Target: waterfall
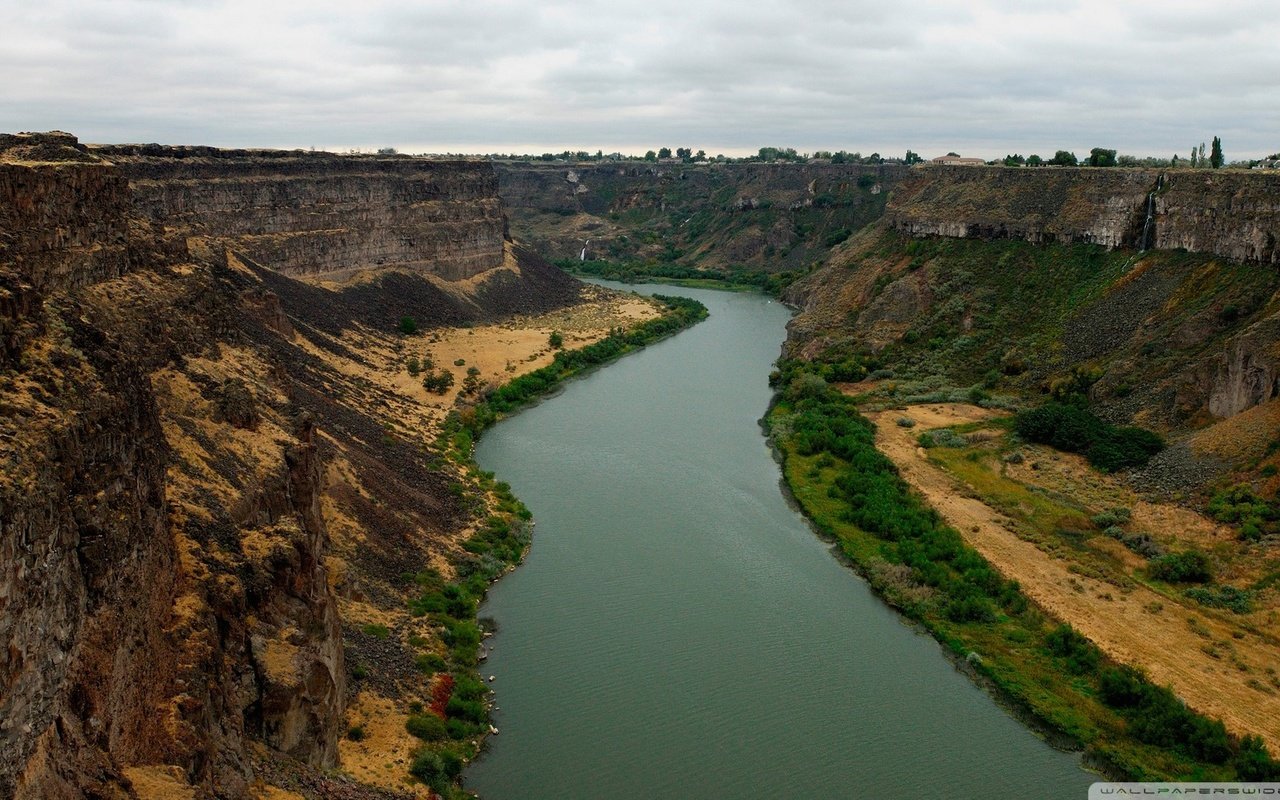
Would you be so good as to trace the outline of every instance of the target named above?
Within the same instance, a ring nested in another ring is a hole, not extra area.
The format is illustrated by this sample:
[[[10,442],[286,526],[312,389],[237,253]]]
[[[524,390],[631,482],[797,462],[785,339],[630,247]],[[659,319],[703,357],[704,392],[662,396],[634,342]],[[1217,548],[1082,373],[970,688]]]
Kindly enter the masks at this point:
[[[590,240],[586,240],[580,254],[580,261],[584,263],[586,259],[587,249],[590,243]]]
[[[1151,243],[1151,235],[1154,229],[1154,216],[1156,195],[1162,190],[1165,176],[1162,174],[1158,176],[1155,188],[1147,195],[1146,215],[1141,236],[1139,252],[1145,252],[1149,247]]]

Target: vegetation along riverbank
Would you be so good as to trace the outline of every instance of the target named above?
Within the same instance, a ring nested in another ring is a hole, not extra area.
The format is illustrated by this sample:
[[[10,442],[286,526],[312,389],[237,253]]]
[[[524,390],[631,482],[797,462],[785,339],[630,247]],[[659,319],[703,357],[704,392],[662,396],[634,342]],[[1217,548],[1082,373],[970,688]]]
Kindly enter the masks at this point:
[[[1280,770],[1259,736],[1230,734],[1222,722],[1189,710],[1168,688],[1152,683],[1141,671],[1114,660],[1069,625],[1058,622],[1015,582],[1006,579],[904,481],[896,464],[876,447],[876,426],[861,413],[858,398],[846,395],[821,376],[831,365],[787,360],[773,377],[780,398],[769,416],[771,434],[783,458],[786,483],[819,532],[831,539],[884,599],[927,630],[1010,700],[1055,733],[1083,748],[1088,761],[1106,772],[1141,779],[1274,779]]]

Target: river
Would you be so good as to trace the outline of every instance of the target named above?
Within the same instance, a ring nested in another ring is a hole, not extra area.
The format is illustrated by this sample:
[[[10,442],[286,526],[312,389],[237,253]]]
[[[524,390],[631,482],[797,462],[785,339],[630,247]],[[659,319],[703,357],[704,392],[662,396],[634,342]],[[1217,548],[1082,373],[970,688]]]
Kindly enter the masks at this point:
[[[696,297],[710,308],[709,320],[568,385],[557,396],[500,423],[484,435],[475,454],[482,468],[496,472],[532,510],[537,524],[532,550],[522,566],[494,586],[480,612],[499,625],[483,674],[495,676],[498,734],[465,774],[465,785],[486,800],[709,798],[1083,798],[1092,779],[1074,756],[1048,747],[956,669],[933,639],[902,622],[818,539],[784,497],[779,473],[758,423],[771,400],[767,377],[784,339],[789,310],[761,295],[643,285],[636,290]]]

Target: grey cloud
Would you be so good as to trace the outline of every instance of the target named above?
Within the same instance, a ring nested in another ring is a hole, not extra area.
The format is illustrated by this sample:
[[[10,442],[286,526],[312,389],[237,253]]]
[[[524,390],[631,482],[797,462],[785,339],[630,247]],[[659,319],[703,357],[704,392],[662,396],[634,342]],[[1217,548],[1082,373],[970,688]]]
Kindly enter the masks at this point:
[[[765,4],[655,0],[651,2],[498,2],[494,0],[342,3],[330,0],[297,3],[48,0],[40,5],[0,0],[7,26],[0,30],[0,119],[6,129],[61,127],[95,140],[194,141],[231,145],[495,149],[687,145],[712,152],[775,145],[891,151],[951,148],[982,156],[1107,146],[1138,154],[1167,154],[1218,133],[1232,158],[1280,151],[1279,29],[1266,2],[1225,3],[977,0],[962,5],[942,0],[811,0]]]

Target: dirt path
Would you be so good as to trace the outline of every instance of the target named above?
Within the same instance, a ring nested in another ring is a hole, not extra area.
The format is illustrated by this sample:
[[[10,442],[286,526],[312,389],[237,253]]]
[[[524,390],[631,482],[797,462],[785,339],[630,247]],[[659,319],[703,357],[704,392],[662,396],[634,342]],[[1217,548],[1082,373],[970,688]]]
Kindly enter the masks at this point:
[[[1267,684],[1280,664],[1280,651],[1260,638],[1139,585],[1124,592],[1112,585],[1071,571],[1071,561],[1045,552],[1014,534],[1013,521],[971,496],[972,492],[926,458],[915,439],[922,430],[990,418],[993,412],[963,404],[938,404],[867,414],[877,426],[879,448],[900,468],[903,478],[925,496],[929,503],[1005,576],[1018,581],[1029,597],[1054,616],[1074,626],[1114,659],[1144,669],[1155,683],[1170,685],[1187,704],[1204,713],[1221,718],[1232,732],[1262,735],[1272,753],[1280,752],[1280,693]],[[916,422],[915,428],[900,427],[895,420],[905,417]]]

